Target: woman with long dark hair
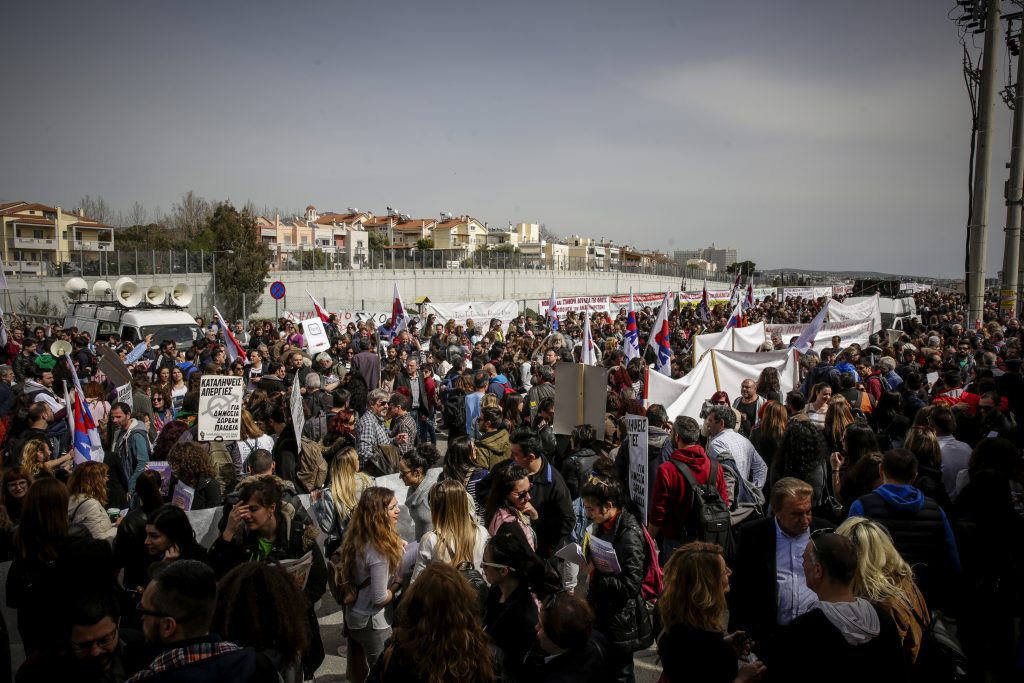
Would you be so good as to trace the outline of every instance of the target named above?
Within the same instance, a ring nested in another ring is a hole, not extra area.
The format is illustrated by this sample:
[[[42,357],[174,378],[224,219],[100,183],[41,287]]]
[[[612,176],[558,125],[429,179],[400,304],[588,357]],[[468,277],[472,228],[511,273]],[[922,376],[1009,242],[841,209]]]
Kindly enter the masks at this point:
[[[20,467],[13,467],[5,470],[0,484],[0,504],[5,508],[7,516],[13,524],[17,524],[20,520],[24,503],[29,489],[33,482],[33,477],[28,471]]]
[[[536,549],[536,534],[531,525],[540,516],[532,505],[530,491],[532,487],[528,472],[521,466],[510,460],[497,465],[492,471],[490,479],[491,485],[484,512],[484,522],[489,533],[495,537],[503,525],[511,523],[518,528],[525,543],[532,549]]]
[[[446,452],[440,480],[457,480],[469,494],[475,504],[475,510],[478,518],[483,519],[483,506],[477,494],[477,485],[490,473],[478,459],[476,446],[471,438],[466,435],[460,435],[451,441]]]
[[[795,477],[811,485],[814,491],[812,499],[815,505],[823,501],[828,492],[827,487],[830,480],[827,473],[829,466],[827,449],[824,435],[807,420],[795,420],[789,424],[782,443],[776,465],[773,469],[771,479],[777,481],[785,477]]]
[[[122,585],[130,590],[145,586],[148,580],[148,568],[153,560],[145,544],[147,536],[146,527],[149,516],[163,504],[161,489],[162,480],[159,471],[147,470],[141,473],[136,483],[136,506],[129,510],[118,526],[113,546],[115,566],[124,569]]]

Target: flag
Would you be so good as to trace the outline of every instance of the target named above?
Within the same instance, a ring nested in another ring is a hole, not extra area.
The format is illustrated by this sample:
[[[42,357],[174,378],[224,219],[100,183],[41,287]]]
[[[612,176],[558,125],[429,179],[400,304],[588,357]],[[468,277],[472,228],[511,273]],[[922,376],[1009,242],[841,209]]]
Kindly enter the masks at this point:
[[[92,416],[87,404],[83,399],[84,394],[70,354],[65,354],[65,359],[70,369],[75,387],[75,393],[73,402],[68,393],[67,385],[65,381],[65,403],[75,452],[74,457],[75,464],[80,464],[87,461],[95,461],[102,462],[104,458],[104,452],[96,423]]]
[[[248,360],[245,350],[232,333],[229,326],[219,312],[215,305],[214,307],[217,322],[224,337],[226,350],[229,359],[229,363],[233,363],[236,359],[240,358],[248,364]]]
[[[638,328],[634,306],[633,296],[631,288],[624,343],[625,341],[625,357],[627,361],[640,356],[639,347],[639,339]]]
[[[699,319],[706,323],[710,322],[711,316],[711,312],[709,304],[709,297],[706,285],[706,278],[704,281],[700,303],[698,305],[697,312]]]
[[[306,290],[307,295],[309,296],[313,304],[315,313],[319,317],[322,322],[327,323],[329,322],[329,314],[322,308],[314,297]]]
[[[401,298],[397,283],[395,283],[392,310],[392,315],[389,321],[378,329],[381,338],[391,342],[396,338],[401,331],[407,329],[408,323],[408,316]]]
[[[739,301],[741,294],[740,286],[742,274],[742,271],[738,270],[731,288],[730,293],[729,302],[730,308],[734,307]]]
[[[591,330],[591,320],[589,314],[585,318],[583,334],[583,339],[580,357],[581,364],[596,366],[597,364],[596,352]]]
[[[559,331],[559,324],[554,285],[552,287],[547,314],[547,316],[550,320],[551,331]]]
[[[754,307],[753,280],[752,275],[748,280],[746,290],[746,294],[743,300],[742,309],[744,312]]]
[[[668,319],[669,294],[667,291],[648,339],[648,344],[653,343],[657,354],[655,362],[655,371],[667,376],[671,376],[671,368],[672,350],[670,344],[670,333]]]
[[[733,307],[731,315],[725,326],[725,329],[730,329],[736,327],[742,327],[744,323],[743,320],[743,312],[741,302],[737,301]]]
[[[815,317],[804,329],[791,347],[802,353],[806,353],[824,324],[824,320],[828,310],[831,299],[829,299]]]
[[[2,307],[0,307],[0,349],[5,349],[7,345],[8,341],[8,337],[5,319],[4,318],[4,313]]]

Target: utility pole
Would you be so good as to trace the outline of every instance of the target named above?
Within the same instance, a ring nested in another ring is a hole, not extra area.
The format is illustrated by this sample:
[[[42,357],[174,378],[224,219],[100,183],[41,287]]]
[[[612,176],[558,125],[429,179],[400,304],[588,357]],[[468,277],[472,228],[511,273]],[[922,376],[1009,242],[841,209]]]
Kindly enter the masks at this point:
[[[994,117],[996,77],[998,73],[998,60],[997,47],[1001,33],[1001,21],[1000,0],[988,0],[981,82],[978,103],[977,145],[972,196],[972,209],[968,227],[968,268],[966,274],[968,313],[968,324],[979,327],[983,321],[985,286],[988,208],[989,171],[991,163],[992,121]]]
[[[1013,111],[1009,178],[1006,193],[1007,219],[1005,231],[1003,262],[1003,281],[1000,296],[1000,314],[1014,315],[1017,308],[1021,241],[1020,240],[1022,207],[1022,195],[1024,195],[1024,59],[1018,47],[1016,84],[1013,96]],[[1008,35],[1013,26],[1008,23]]]

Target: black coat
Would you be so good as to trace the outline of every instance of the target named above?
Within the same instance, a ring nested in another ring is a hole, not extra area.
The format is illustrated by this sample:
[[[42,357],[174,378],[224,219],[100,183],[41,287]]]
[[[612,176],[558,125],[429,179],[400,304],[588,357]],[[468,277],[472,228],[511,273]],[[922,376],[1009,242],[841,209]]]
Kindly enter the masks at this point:
[[[662,662],[664,676],[668,683],[683,683],[687,681],[699,681],[703,683],[732,683],[736,677],[739,663],[736,653],[730,645],[725,642],[723,633],[702,630],[685,624],[676,624],[662,635],[658,641],[658,652]]]
[[[537,535],[537,553],[544,559],[550,558],[554,552],[563,547],[575,524],[575,517],[569,492],[561,473],[543,457],[540,470],[529,478],[533,486],[531,493],[533,505],[539,515],[539,519],[532,525]]]
[[[299,450],[292,425],[288,424],[278,437],[272,450],[272,454],[275,465],[275,474],[283,480],[291,482],[298,487],[297,468],[299,457]]]
[[[736,553],[732,565],[731,590],[727,595],[730,607],[730,630],[744,630],[757,644],[757,650],[759,654],[771,645],[772,636],[777,629],[776,531],[775,518],[771,516],[739,526]],[[834,526],[825,520],[813,517],[810,530]]]
[[[613,645],[631,652],[636,649],[633,644],[638,640],[640,619],[646,619],[646,608],[640,598],[644,575],[645,553],[645,542],[642,530],[636,517],[627,510],[622,510],[614,521],[610,530],[599,524],[591,525],[590,532],[594,537],[610,542],[614,548],[621,570],[620,574],[608,574],[597,571],[591,578],[587,598],[596,615],[595,628],[603,633]],[[587,554],[589,560],[589,547]]]
[[[504,655],[505,673],[514,679],[523,668],[526,654],[537,642],[536,626],[539,620],[537,605],[525,583],[521,583],[505,603],[500,602],[501,590],[497,585],[490,586],[482,620],[484,630],[496,646],[501,649]]]

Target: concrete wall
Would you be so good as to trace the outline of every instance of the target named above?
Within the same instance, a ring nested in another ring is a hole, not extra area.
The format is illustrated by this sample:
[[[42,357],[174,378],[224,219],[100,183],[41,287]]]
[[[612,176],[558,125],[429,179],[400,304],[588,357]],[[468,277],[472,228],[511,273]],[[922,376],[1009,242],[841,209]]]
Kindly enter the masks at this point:
[[[267,282],[267,289],[274,278],[286,284],[287,297],[280,302],[279,310],[306,311],[312,308],[306,290],[332,310],[355,309],[385,311],[390,310],[396,281],[406,306],[412,306],[417,297],[425,296],[436,302],[452,302],[512,299],[519,301],[521,307],[536,308],[537,300],[549,298],[553,283],[558,296],[593,295],[628,293],[631,286],[636,294],[677,290],[682,283],[681,278],[620,272],[542,271],[526,269],[394,270],[377,269],[350,271],[306,271],[275,273]],[[66,280],[61,278],[9,277],[9,291],[1,298],[5,309],[27,314],[34,302],[46,302],[58,308],[60,316],[67,306],[63,288]],[[211,313],[212,277],[208,274],[143,276],[133,278],[142,288],[155,284],[168,288],[179,282],[186,282],[195,292],[190,309],[194,314],[207,316]],[[246,312],[267,316],[275,315],[275,302],[265,289],[258,310],[254,311],[253,302],[247,302]],[[703,280],[687,280],[685,289],[693,291],[701,288]],[[708,281],[709,288],[729,287],[729,283]],[[86,279],[90,288],[98,278],[91,277]]]

